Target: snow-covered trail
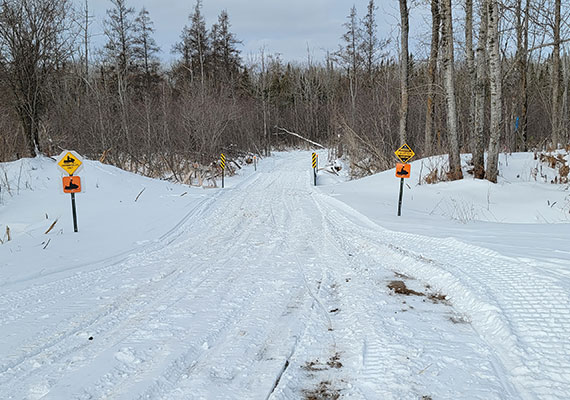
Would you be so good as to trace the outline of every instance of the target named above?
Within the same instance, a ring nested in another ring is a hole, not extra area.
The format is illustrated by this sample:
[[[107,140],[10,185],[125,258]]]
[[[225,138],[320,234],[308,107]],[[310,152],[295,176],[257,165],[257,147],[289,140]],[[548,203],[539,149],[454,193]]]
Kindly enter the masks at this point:
[[[567,398],[570,388],[569,299],[559,280],[569,278],[541,275],[539,266],[457,242],[383,230],[350,208],[312,188],[308,153],[289,153],[268,159],[255,174],[198,206],[167,242],[107,263],[5,287],[0,295],[0,349],[0,395],[9,399],[293,399],[339,393],[348,398],[383,399],[445,398],[496,399]],[[395,278],[426,294],[436,289],[449,296],[451,304],[419,296],[392,295],[385,285]]]

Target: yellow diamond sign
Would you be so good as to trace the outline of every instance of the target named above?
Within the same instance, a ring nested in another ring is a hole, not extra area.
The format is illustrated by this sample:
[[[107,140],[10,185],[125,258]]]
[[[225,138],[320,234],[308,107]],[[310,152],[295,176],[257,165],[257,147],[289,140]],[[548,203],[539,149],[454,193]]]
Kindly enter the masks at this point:
[[[400,159],[402,163],[407,163],[415,154],[413,150],[406,144],[403,144],[399,149],[395,151],[396,156]]]
[[[83,162],[81,157],[76,152],[72,151],[63,151],[57,161],[58,167],[70,175],[72,175],[82,166]]]

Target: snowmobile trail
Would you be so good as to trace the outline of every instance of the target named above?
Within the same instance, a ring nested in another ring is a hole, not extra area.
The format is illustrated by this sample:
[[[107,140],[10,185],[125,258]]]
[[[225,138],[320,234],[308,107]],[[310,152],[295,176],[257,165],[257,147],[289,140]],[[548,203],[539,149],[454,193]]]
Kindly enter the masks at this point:
[[[257,173],[219,192],[186,215],[157,244],[113,259],[4,287],[0,296],[1,357],[0,362],[0,398],[11,399],[288,399],[334,398],[375,399],[467,398],[472,399],[566,398],[570,390],[570,346],[565,335],[570,328],[569,297],[555,277],[539,274],[540,266],[455,241],[387,231],[312,186],[308,152],[277,154],[260,165]],[[414,290],[416,295],[397,294],[386,286],[396,279]]]

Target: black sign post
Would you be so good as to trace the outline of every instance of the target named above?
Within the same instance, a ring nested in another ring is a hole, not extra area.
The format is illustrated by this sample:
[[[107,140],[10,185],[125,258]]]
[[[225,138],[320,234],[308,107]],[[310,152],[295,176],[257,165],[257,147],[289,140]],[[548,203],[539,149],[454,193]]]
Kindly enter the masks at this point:
[[[404,178],[401,178],[400,183],[399,199],[398,206],[398,216],[401,216],[401,211],[403,195],[404,182]]]
[[[75,193],[71,193],[72,212],[73,218],[74,232],[76,233],[78,232],[77,217],[76,206],[75,197]]]

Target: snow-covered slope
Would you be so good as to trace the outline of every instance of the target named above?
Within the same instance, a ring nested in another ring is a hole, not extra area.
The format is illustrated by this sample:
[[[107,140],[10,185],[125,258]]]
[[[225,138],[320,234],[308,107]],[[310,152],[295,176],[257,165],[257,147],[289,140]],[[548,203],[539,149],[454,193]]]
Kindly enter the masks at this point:
[[[341,184],[329,175],[322,191],[346,203],[384,227],[400,231],[440,237],[452,237],[467,243],[488,247],[510,256],[530,255],[570,265],[570,228],[570,185],[550,184],[558,172],[534,158],[532,153],[500,154],[500,175],[497,184],[475,179],[465,172],[465,179],[454,182],[443,182],[433,185],[426,184],[423,179],[431,171],[444,165],[446,158],[436,157],[412,162],[411,177],[405,181],[402,216],[396,218],[400,179],[395,177],[395,169],[362,179]],[[467,157],[463,157],[464,171],[467,171],[466,161]]]
[[[402,218],[396,216],[398,183],[393,170],[354,182],[342,182],[337,176],[320,171],[318,187],[312,186],[309,152],[279,153],[261,162],[256,173],[250,167],[228,180],[226,189],[196,189],[143,178],[91,161],[81,174],[88,189],[78,196],[79,233],[73,233],[68,195],[60,194],[60,176],[51,160],[36,159],[1,165],[0,172],[10,183],[10,195],[3,184],[0,201],[0,236],[9,225],[13,239],[0,247],[0,397],[8,399],[271,399],[333,398],[376,399],[566,399],[570,390],[570,267],[567,187],[534,181],[532,154],[510,155],[499,185],[467,179],[461,182],[417,186],[422,161],[415,162],[405,192]],[[44,234],[56,217],[59,221],[48,234]]]
[[[178,234],[176,228],[191,218],[198,204],[212,200],[212,195],[203,189],[185,187],[143,177],[97,162],[87,160],[81,174],[83,192],[76,195],[79,234],[73,234],[73,227],[70,194],[63,194],[61,174],[52,159],[42,157],[34,159],[23,159],[16,162],[0,165],[0,239],[6,239],[6,226],[10,231],[11,240],[2,246],[0,284],[22,281],[72,269],[83,268],[116,261],[138,250],[162,246]],[[57,219],[57,222],[49,233],[45,233]]]

